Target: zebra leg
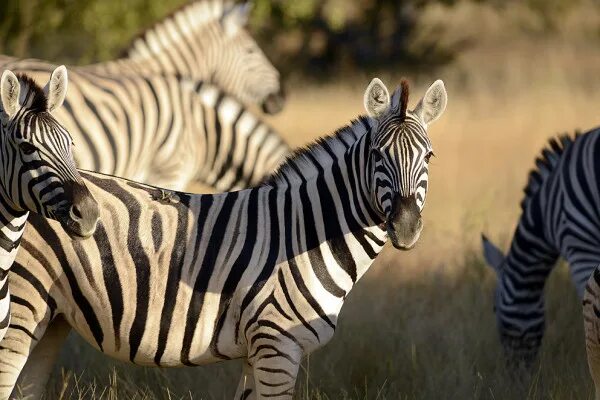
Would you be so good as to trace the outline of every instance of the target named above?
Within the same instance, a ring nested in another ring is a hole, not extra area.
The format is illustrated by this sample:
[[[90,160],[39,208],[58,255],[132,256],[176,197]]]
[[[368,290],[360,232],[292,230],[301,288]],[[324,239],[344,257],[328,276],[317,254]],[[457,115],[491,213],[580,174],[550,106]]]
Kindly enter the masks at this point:
[[[242,375],[236,391],[235,400],[256,400],[256,392],[254,382],[253,367],[245,360],[242,371]]]
[[[591,376],[594,382],[596,395],[596,400],[600,400],[600,266],[593,273],[588,282],[584,292],[583,301],[583,309],[584,327],[588,364]]]
[[[272,340],[260,340],[251,353],[248,360],[252,364],[255,382],[256,396],[257,400],[270,399],[286,399],[291,400],[293,397],[297,376],[302,355],[302,351],[298,344],[294,341],[290,341],[287,337],[275,337],[271,336]]]
[[[13,395],[14,396],[18,394],[22,399],[38,399],[42,397],[45,392],[46,386],[63,344],[68,335],[71,330],[71,327],[62,316],[57,316],[50,324],[44,333],[42,332],[37,335],[42,335],[36,346],[33,342],[34,346],[18,379]]]

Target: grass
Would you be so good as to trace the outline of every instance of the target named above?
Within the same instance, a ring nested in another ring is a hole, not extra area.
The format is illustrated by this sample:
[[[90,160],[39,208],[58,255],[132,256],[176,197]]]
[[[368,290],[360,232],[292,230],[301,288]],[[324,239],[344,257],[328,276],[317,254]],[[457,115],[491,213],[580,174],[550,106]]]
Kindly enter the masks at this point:
[[[443,77],[450,97],[446,114],[429,129],[436,154],[431,170],[431,186],[424,214],[426,228],[417,249],[403,254],[388,248],[349,297],[341,315],[339,328],[332,342],[306,359],[298,384],[298,399],[592,399],[592,386],[585,359],[580,305],[563,264],[555,270],[547,286],[547,330],[538,364],[532,375],[511,375],[504,367],[492,312],[493,272],[483,265],[479,252],[479,232],[484,231],[506,248],[519,213],[519,204],[528,169],[550,135],[595,127],[600,124],[600,47],[588,35],[597,35],[598,11],[578,8],[576,16],[567,16],[552,39],[522,34],[522,29],[533,29],[535,22],[516,14],[512,6],[499,15],[471,4],[456,15],[434,7],[427,15],[432,21],[458,25],[441,27],[457,33],[463,25],[481,39],[478,45],[465,52],[449,67],[408,76],[414,83],[411,98],[412,105],[435,78]],[[206,367],[166,370],[140,368],[118,363],[103,357],[74,337],[64,350],[49,390],[50,398],[73,399],[231,399],[236,388],[240,364],[235,361]],[[322,86],[295,85],[285,111],[271,120],[293,146],[298,146],[334,130],[362,112],[362,93],[371,77],[366,75],[347,80],[336,78]],[[390,86],[398,82],[402,71],[387,71],[381,75]]]

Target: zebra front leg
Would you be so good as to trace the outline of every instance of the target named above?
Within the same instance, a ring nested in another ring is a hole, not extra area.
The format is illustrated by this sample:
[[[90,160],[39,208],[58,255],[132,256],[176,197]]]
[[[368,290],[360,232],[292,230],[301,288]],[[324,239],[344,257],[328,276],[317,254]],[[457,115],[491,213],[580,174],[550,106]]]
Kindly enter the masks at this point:
[[[0,400],[8,399],[11,395],[15,398],[20,398],[26,394],[34,396],[37,394],[31,390],[38,390],[37,399],[42,395],[45,384],[44,379],[41,393],[38,388],[43,377],[37,376],[32,373],[31,378],[35,384],[30,387],[22,386],[22,391],[14,389],[17,381],[31,354],[45,334],[48,327],[52,320],[50,307],[40,308],[36,308],[29,299],[22,298],[17,295],[13,295],[11,301],[11,322],[4,338],[0,343]],[[42,351],[42,357],[48,355],[48,351]],[[38,368],[38,373],[42,371]]]
[[[36,346],[32,350],[20,375],[17,381],[13,396],[24,399],[40,399],[45,392],[47,383],[58,358],[62,346],[71,330],[71,327],[62,316],[57,316],[50,324]]]
[[[251,365],[249,365],[245,360],[242,371],[242,375],[238,385],[234,399],[237,400],[256,400],[256,393],[254,381],[253,369]]]
[[[249,338],[252,345],[248,360],[253,367],[254,383],[256,394],[256,399],[287,399],[291,400],[293,396],[298,372],[303,352],[300,346],[294,338],[290,334],[280,335],[273,335],[273,332],[260,332]]]

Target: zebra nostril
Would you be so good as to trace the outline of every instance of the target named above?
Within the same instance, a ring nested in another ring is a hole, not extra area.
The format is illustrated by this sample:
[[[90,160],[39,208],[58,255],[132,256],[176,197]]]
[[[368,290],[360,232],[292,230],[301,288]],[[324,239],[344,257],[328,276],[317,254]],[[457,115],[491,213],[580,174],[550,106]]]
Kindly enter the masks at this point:
[[[71,209],[72,213],[76,218],[80,219],[84,218],[83,217],[79,208],[75,205],[73,205]]]

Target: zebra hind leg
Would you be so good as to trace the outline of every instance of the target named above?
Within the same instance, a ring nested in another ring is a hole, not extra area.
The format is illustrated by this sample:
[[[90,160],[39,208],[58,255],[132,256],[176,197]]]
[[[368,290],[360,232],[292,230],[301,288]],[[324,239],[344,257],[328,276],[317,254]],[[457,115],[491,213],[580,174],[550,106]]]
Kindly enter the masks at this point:
[[[3,364],[0,372],[0,389],[4,390],[6,385],[7,392],[14,386],[11,398],[28,399],[39,399],[43,397],[45,392],[47,383],[63,344],[71,329],[70,325],[59,315],[47,325],[38,325],[35,334],[38,339],[37,341],[26,335],[30,342],[29,346],[23,345],[18,352],[22,353],[18,359],[11,362],[15,367],[21,366],[20,372],[18,368],[10,371]],[[13,337],[17,343],[17,336],[24,331],[14,329],[11,325],[7,337]],[[16,351],[12,350],[11,358],[17,355]],[[2,391],[1,399],[8,398]],[[2,347],[2,352],[6,351]],[[0,357],[4,357],[1,352]]]
[[[588,363],[590,373],[594,382],[596,395],[596,400],[600,400],[600,267],[598,267],[589,279],[583,295],[583,312],[585,339]]]

